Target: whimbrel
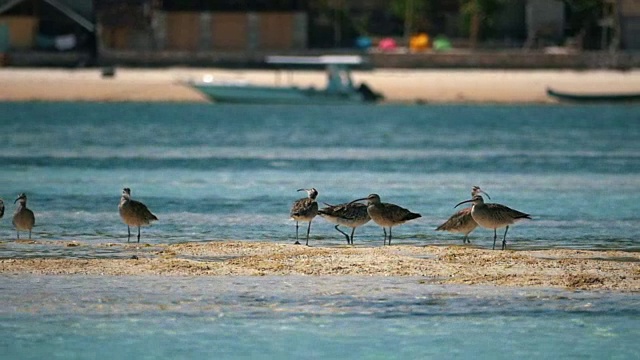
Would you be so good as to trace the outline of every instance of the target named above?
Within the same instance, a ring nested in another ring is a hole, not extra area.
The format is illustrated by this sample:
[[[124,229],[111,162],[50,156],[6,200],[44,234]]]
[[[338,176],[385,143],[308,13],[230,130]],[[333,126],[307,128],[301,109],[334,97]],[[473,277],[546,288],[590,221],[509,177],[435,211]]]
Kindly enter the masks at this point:
[[[299,221],[308,221],[308,226],[306,240],[306,245],[308,245],[311,223],[313,219],[318,213],[318,205],[316,201],[318,191],[314,188],[309,189],[299,189],[296,191],[306,191],[309,197],[298,199],[293,204],[290,213],[291,218],[296,221],[296,240],[295,244],[299,244],[298,237]]]
[[[368,197],[354,200],[351,203],[364,200],[368,201],[367,211],[371,219],[377,224],[383,227],[384,235],[383,244],[386,244],[387,236],[385,227],[389,227],[388,242],[390,246],[392,235],[392,227],[399,225],[407,221],[421,217],[421,215],[410,211],[397,205],[388,203],[382,203],[378,194],[370,194]]]
[[[531,219],[530,215],[510,208],[501,204],[491,203],[486,204],[481,195],[475,195],[472,199],[460,202],[456,206],[456,207],[462,204],[472,202],[471,215],[478,225],[490,229],[494,229],[494,236],[493,249],[495,249],[495,244],[497,237],[497,228],[501,228],[506,226],[502,244],[502,250],[506,249],[506,235],[510,225],[521,219]]]
[[[471,243],[467,236],[477,227],[477,224],[471,215],[472,206],[459,211],[454,214],[445,222],[436,228],[436,231],[448,231],[454,233],[464,233],[463,243]],[[490,200],[490,196],[479,187],[474,185],[471,192],[472,197],[481,193],[485,194]]]
[[[27,208],[27,197],[25,193],[21,193],[18,197],[13,203],[19,202],[13,216],[13,224],[16,229],[17,233],[17,239],[19,239],[19,231],[29,231],[29,239],[31,239],[31,232],[33,227],[35,223],[35,217],[33,211]]]
[[[140,243],[140,226],[149,225],[151,221],[158,220],[156,216],[150,212],[146,205],[138,201],[131,199],[131,190],[128,188],[124,188],[122,194],[121,200],[119,204],[119,213],[124,223],[127,224],[128,234],[128,243],[130,240],[130,226],[138,226],[137,242]]]
[[[367,205],[360,203],[348,203],[336,205],[325,204],[327,206],[318,210],[318,214],[330,222],[336,224],[335,229],[346,237],[347,243],[353,245],[353,237],[356,228],[365,224],[371,219],[367,210]],[[351,234],[350,236],[346,233],[339,229],[339,225],[347,226],[352,228]]]

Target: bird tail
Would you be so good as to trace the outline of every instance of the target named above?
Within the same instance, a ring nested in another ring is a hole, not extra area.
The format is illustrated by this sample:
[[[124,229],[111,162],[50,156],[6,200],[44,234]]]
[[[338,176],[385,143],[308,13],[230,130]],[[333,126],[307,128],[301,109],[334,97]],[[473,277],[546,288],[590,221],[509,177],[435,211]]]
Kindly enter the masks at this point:
[[[409,213],[402,219],[406,221],[414,219],[422,217],[421,216],[421,215],[417,213]]]

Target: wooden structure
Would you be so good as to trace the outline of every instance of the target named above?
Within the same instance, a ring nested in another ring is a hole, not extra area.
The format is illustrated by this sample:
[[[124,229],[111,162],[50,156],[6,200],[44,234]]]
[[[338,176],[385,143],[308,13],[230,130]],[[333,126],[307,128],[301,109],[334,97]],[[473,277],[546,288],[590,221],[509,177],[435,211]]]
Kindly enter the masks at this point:
[[[147,0],[126,1],[110,0],[108,6],[98,6],[97,12],[100,52],[125,51],[159,52],[168,53],[174,52],[206,54],[208,52],[227,51],[244,52],[256,50],[298,50],[307,48],[307,16],[305,12],[293,11],[216,11],[200,10],[180,11],[167,10],[155,5],[153,1]],[[114,6],[114,1],[120,5]]]

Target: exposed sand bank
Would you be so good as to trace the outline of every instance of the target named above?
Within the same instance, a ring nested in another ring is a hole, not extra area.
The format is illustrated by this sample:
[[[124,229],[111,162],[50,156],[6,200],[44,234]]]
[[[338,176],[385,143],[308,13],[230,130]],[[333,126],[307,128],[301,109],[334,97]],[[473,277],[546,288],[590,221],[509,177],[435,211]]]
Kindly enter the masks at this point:
[[[387,102],[470,103],[552,103],[556,101],[546,95],[546,88],[551,87],[558,90],[581,92],[640,92],[640,70],[624,72],[614,71],[583,71],[534,70],[528,71],[514,70],[425,70],[382,69],[368,72],[355,71],[353,75],[355,83],[365,82],[384,95]],[[0,101],[167,101],[208,102],[204,96],[184,84],[185,79],[198,79],[210,74],[216,80],[239,80],[259,84],[275,85],[277,77],[275,71],[257,70],[236,70],[193,68],[142,69],[117,68],[115,78],[102,78],[100,69],[79,69],[75,70],[47,69],[0,68]],[[280,84],[290,81],[297,86],[322,88],[325,83],[325,74],[321,71],[297,71],[290,77],[283,72],[280,77]]]
[[[136,258],[106,259],[48,258],[6,259],[0,260],[0,274],[60,274],[105,275],[231,276],[295,275],[332,276],[351,275],[374,276],[421,276],[436,284],[494,285],[519,287],[532,286],[575,289],[640,292],[640,253],[616,251],[593,251],[558,249],[533,251],[500,251],[457,246],[414,246],[402,245],[382,247],[317,247],[249,241],[230,241],[166,245],[122,244],[91,244],[58,241],[48,243],[52,247],[76,247],[84,252],[86,247],[107,247],[119,249],[124,253],[134,252]],[[34,241],[20,244],[24,246],[44,243]]]

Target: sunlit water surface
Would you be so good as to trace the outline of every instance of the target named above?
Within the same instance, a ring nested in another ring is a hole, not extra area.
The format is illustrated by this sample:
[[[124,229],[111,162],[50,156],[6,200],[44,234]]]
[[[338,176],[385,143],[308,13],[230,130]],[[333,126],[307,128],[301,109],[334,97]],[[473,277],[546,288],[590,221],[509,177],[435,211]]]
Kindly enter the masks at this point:
[[[454,204],[469,198],[470,187],[478,184],[491,195],[491,200],[528,213],[533,217],[509,229],[510,249],[566,248],[640,250],[640,107],[634,106],[317,106],[235,106],[200,104],[86,103],[0,103],[0,192],[8,211],[0,223],[0,258],[33,257],[124,258],[132,255],[116,246],[51,246],[49,241],[72,240],[89,245],[126,242],[126,227],[118,217],[117,207],[122,187],[131,187],[134,198],[144,202],[161,220],[142,230],[142,242],[152,244],[218,240],[294,242],[295,226],[288,216],[291,203],[303,195],[298,188],[316,187],[320,202],[339,203],[377,192],[383,199],[421,213],[422,217],[394,229],[394,244],[435,245],[461,244],[461,235],[435,232],[434,228],[455,211]],[[639,300],[635,295],[548,290],[437,286],[420,279],[270,277],[266,278],[61,277],[3,275],[0,279],[0,349],[7,358],[245,358],[520,358],[639,358]],[[35,243],[16,243],[10,220],[14,200],[21,191],[29,195],[29,206],[36,214]],[[311,227],[311,246],[337,246],[346,241],[329,223],[317,218]],[[371,223],[356,231],[356,246],[382,246],[382,230]],[[480,228],[470,235],[473,246],[490,247],[494,233]]]

